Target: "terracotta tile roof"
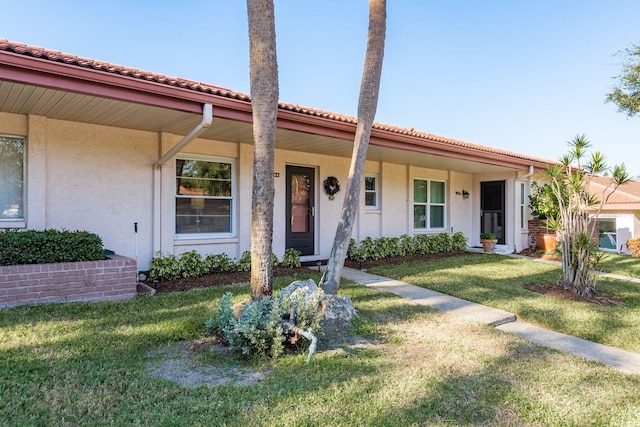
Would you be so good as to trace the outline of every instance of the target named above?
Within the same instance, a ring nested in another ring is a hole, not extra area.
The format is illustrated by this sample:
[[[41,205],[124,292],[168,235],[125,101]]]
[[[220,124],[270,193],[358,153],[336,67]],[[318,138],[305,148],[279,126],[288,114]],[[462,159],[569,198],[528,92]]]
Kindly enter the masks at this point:
[[[57,51],[10,41],[0,38],[0,51],[8,52],[44,60],[58,62],[68,65],[91,69],[97,71],[148,81],[179,88],[247,102],[251,101],[250,95],[217,86],[176,77],[168,76],[78,56]],[[404,128],[377,122],[373,124],[373,129],[381,131],[449,145],[457,147],[466,148],[509,157],[539,164],[546,164],[555,163],[554,161],[482,145],[462,141],[415,130],[414,128]],[[283,102],[279,102],[278,109],[348,124],[356,124],[358,118],[333,112]]]
[[[603,211],[617,211],[640,210],[640,181],[632,181],[619,187],[612,195],[611,190],[607,188],[609,181],[607,177],[594,176],[590,185],[590,193],[595,195],[600,201],[608,196],[607,203],[603,206]]]

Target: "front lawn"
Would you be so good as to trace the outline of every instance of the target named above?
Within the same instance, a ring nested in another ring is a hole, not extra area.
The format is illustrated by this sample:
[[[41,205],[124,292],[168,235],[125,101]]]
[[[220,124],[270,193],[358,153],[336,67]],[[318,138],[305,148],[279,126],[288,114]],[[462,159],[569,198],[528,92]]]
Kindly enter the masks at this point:
[[[464,299],[512,312],[521,320],[537,324],[557,331],[636,352],[640,351],[640,284],[601,277],[596,287],[597,291],[620,297],[625,301],[625,305],[607,306],[559,299],[527,290],[522,287],[529,284],[554,284],[561,273],[560,266],[538,262],[527,259],[518,259],[497,255],[468,254],[463,256],[438,259],[427,262],[412,262],[400,265],[389,265],[372,268],[370,272],[455,296]],[[639,259],[628,257],[637,263]]]
[[[264,380],[248,385],[188,386],[152,375],[153,367],[159,363],[158,351],[202,338],[205,333],[204,325],[222,294],[230,290],[240,300],[249,296],[247,287],[216,288],[138,298],[129,302],[56,304],[0,311],[0,425],[15,426],[155,425],[224,426],[330,426],[503,425],[640,425],[640,376],[622,374],[613,369],[566,354],[538,347],[520,338],[429,309],[393,295],[360,286],[344,284],[341,291],[351,297],[360,314],[349,334],[361,337],[364,344],[316,353],[310,365],[305,364],[306,354],[288,355],[274,362],[237,362],[205,350],[193,352],[189,367],[195,370],[210,365],[253,368],[265,372]],[[526,264],[504,264],[495,257],[479,257],[482,262],[446,267],[441,264],[438,270],[454,269],[468,279],[495,262],[504,267],[522,267]],[[277,286],[289,283],[294,278],[282,278]],[[529,275],[553,274],[535,269]],[[476,294],[495,293],[478,287]]]
[[[605,253],[600,269],[604,272],[637,278],[640,278],[640,258],[612,253]]]

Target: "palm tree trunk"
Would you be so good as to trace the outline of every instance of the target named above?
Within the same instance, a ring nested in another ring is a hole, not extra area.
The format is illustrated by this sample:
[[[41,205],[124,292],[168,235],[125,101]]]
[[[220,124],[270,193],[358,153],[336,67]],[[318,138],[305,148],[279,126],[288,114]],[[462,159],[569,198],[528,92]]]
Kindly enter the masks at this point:
[[[386,28],[386,0],[369,0],[369,26],[367,47],[363,75],[359,97],[358,116],[351,165],[345,191],[345,196],[341,213],[341,219],[338,225],[325,275],[321,285],[325,293],[336,294],[338,290],[340,278],[358,207],[361,185],[368,146],[377,107],[383,59]]]
[[[274,0],[247,0],[250,50],[250,86],[253,118],[254,152],[252,194],[251,257],[251,300],[256,301],[271,293],[273,284],[272,267],[272,251],[274,192],[274,160],[276,125],[278,101],[278,78],[275,31]]]

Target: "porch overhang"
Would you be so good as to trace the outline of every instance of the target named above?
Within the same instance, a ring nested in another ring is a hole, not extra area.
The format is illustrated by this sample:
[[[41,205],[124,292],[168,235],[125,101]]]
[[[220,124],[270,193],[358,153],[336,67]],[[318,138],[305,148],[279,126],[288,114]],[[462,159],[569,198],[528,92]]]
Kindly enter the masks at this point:
[[[83,59],[49,51],[41,56],[32,47],[28,54],[17,52],[14,46],[12,51],[0,50],[0,112],[16,114],[45,116],[49,118],[187,136],[202,119],[203,105],[213,105],[213,123],[198,136],[204,139],[253,144],[250,96],[222,88]],[[531,164],[538,169],[544,169],[550,162],[499,150],[376,123],[372,130],[368,155],[370,160],[473,173],[499,172],[509,170],[526,171]],[[281,103],[278,110],[276,145],[278,149],[306,152],[341,157],[350,157],[356,126],[355,118]]]

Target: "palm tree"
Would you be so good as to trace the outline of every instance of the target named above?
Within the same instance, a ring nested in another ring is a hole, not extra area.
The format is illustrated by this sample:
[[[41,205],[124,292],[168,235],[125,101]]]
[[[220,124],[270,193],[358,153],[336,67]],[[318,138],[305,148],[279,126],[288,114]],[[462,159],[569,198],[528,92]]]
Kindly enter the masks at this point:
[[[250,53],[250,88],[253,120],[254,154],[252,197],[251,254],[251,300],[256,301],[271,293],[273,284],[272,263],[273,212],[274,202],[274,162],[276,123],[279,93],[276,48],[274,6],[273,0],[247,0]]]
[[[341,219],[338,225],[325,275],[321,283],[323,289],[326,293],[337,294],[341,273],[359,203],[359,198],[369,140],[377,108],[378,99],[383,60],[386,28],[386,0],[369,0],[369,23],[367,47],[359,99],[356,130],[351,164],[341,214]]]

